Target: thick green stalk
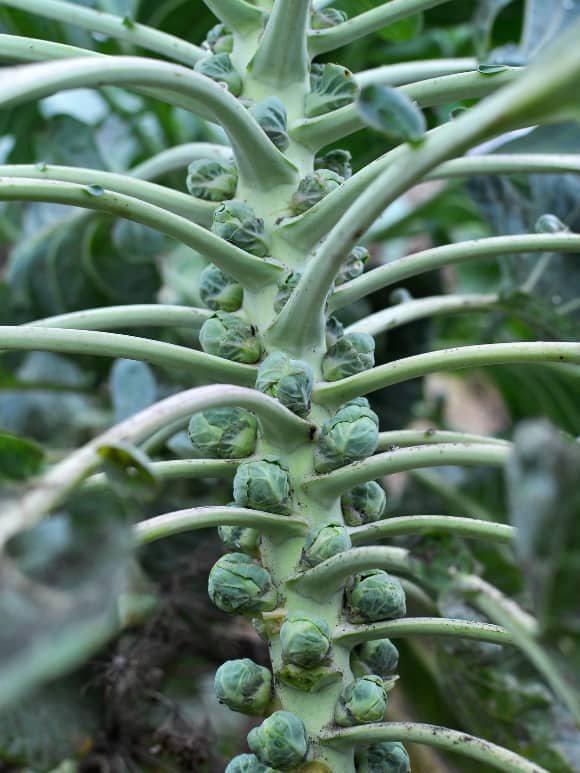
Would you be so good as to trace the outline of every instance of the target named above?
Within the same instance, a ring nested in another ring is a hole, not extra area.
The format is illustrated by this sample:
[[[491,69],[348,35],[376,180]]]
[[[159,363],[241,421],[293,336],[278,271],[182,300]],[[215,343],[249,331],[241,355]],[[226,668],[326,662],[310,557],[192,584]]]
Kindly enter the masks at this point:
[[[508,525],[469,518],[435,515],[413,515],[411,516],[389,517],[380,521],[352,528],[348,531],[353,545],[359,545],[372,544],[378,540],[409,534],[435,533],[439,532],[454,534],[467,538],[480,539],[501,543],[512,543],[516,537],[516,530]]]
[[[467,57],[461,58],[422,60],[386,65],[354,73],[355,80],[360,87],[375,84],[381,84],[395,87],[441,76],[477,70],[477,59]]]
[[[473,467],[481,465],[490,465],[503,467],[511,453],[510,447],[486,442],[480,445],[467,443],[434,443],[436,444],[402,448],[368,457],[361,462],[356,462],[323,475],[318,475],[304,482],[303,487],[312,496],[322,499],[339,496],[350,489],[368,481],[398,472],[404,472],[422,467],[438,467],[456,464],[466,467]]]
[[[38,16],[77,26],[90,31],[104,34],[114,39],[121,40],[162,55],[191,67],[202,57],[207,56],[207,52],[203,49],[174,36],[139,23],[103,12],[84,7],[76,3],[57,0],[2,0],[3,5],[32,13]]]
[[[378,451],[393,450],[397,447],[406,447],[424,444],[445,443],[472,443],[479,444],[486,443],[512,446],[508,441],[489,436],[476,434],[427,428],[429,429],[393,430],[379,433]]]
[[[103,211],[113,215],[130,219],[156,229],[205,255],[245,287],[258,289],[281,274],[284,269],[273,261],[261,259],[247,253],[200,226],[169,211],[123,194],[110,192],[100,188],[92,188],[89,180],[86,185],[46,180],[31,180],[0,177],[0,200],[47,201],[81,207],[92,210]]]
[[[451,619],[436,617],[420,617],[418,618],[405,618],[366,625],[350,625],[344,624],[337,628],[334,635],[334,640],[347,646],[352,647],[364,642],[386,638],[394,638],[412,636],[450,636],[505,645],[510,645],[514,643],[511,634],[499,625],[458,619]]]
[[[211,316],[212,312],[208,310],[175,305],[153,304],[136,304],[123,306],[112,306],[69,313],[37,320],[27,325],[35,327],[68,328],[84,330],[111,330],[145,326],[150,327],[162,326],[183,327],[193,330],[198,330],[206,320]]]
[[[237,32],[247,32],[255,29],[259,29],[263,26],[265,15],[261,9],[243,0],[204,0],[205,4],[220,21]]]

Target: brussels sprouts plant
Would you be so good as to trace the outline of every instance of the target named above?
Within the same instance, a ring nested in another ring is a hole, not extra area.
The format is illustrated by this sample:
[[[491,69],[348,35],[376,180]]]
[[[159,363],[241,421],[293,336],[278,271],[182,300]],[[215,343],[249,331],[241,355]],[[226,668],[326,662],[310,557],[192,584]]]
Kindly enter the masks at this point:
[[[400,653],[390,639],[431,635],[519,651],[542,677],[572,723],[580,721],[580,701],[557,665],[571,653],[571,639],[562,634],[557,657],[544,650],[541,623],[486,581],[450,566],[443,569],[444,582],[480,610],[469,619],[443,617],[434,609],[428,562],[398,538],[431,533],[483,541],[507,551],[517,532],[506,524],[474,517],[394,515],[380,479],[429,467],[505,467],[513,451],[507,441],[447,432],[443,437],[381,430],[381,411],[366,396],[434,373],[487,366],[550,363],[578,375],[580,344],[570,341],[513,340],[439,349],[397,358],[382,352],[382,335],[406,323],[457,312],[508,312],[499,295],[446,294],[412,299],[369,313],[381,290],[440,268],[495,256],[544,256],[580,252],[580,236],[549,218],[534,233],[479,238],[434,246],[392,260],[372,251],[373,228],[391,228],[385,213],[418,185],[474,175],[580,171],[579,155],[471,152],[511,131],[579,119],[580,27],[575,25],[525,67],[468,58],[412,61],[408,50],[404,62],[359,72],[331,59],[365,39],[377,54],[416,22],[418,14],[454,0],[390,0],[351,16],[318,0],[204,0],[216,22],[199,45],[147,25],[65,0],[3,0],[0,5],[40,17],[67,21],[103,40],[124,42],[123,55],[83,48],[48,39],[0,33],[0,108],[3,113],[70,89],[99,89],[110,100],[122,89],[142,100],[162,101],[187,116],[185,135],[201,122],[212,142],[186,143],[159,149],[132,171],[51,165],[37,160],[0,166],[0,201],[6,209],[21,201],[73,207],[76,218],[95,217],[94,245],[108,216],[133,221],[179,244],[201,309],[185,301],[186,283],[160,295],[157,304],[83,302],[67,313],[0,327],[3,389],[13,383],[3,369],[26,351],[143,361],[175,379],[163,394],[95,435],[77,450],[48,457],[21,489],[13,487],[2,498],[0,546],[8,556],[0,583],[41,583],[40,570],[17,560],[19,543],[45,523],[57,527],[69,499],[121,480],[137,521],[129,527],[128,550],[199,529],[218,528],[224,551],[208,574],[208,597],[221,612],[243,617],[262,637],[271,657],[268,669],[245,657],[226,661],[214,676],[217,699],[239,713],[261,717],[247,737],[246,751],[228,762],[228,773],[409,773],[407,743],[433,746],[506,773],[545,773],[531,745],[528,756],[456,729],[393,718],[387,696],[395,684]],[[37,662],[28,680],[0,680],[0,707],[19,701],[39,685],[75,668],[130,624],[115,596],[92,629],[79,631],[74,655],[56,637],[45,662]],[[197,506],[154,515],[136,494],[137,484],[180,479],[219,478],[222,505]],[[336,146],[361,129],[382,143],[383,153],[371,160]],[[188,458],[167,459],[168,441],[186,430],[192,446]],[[87,240],[60,245],[68,261],[84,261]],[[67,602],[57,582],[38,597],[56,606]],[[38,292],[44,276],[36,273],[25,289],[29,297]],[[195,16],[202,0],[187,0],[188,13]]]

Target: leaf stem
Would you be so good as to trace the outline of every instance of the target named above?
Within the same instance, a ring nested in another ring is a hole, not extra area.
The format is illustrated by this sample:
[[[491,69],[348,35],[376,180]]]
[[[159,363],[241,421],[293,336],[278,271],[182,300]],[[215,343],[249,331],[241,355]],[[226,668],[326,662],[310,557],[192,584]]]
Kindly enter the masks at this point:
[[[381,84],[393,87],[412,83],[445,75],[455,74],[475,70],[477,66],[477,59],[467,57],[465,58],[458,58],[422,60],[385,65],[354,73],[355,80],[360,87],[375,84]]]
[[[224,478],[233,477],[238,466],[240,460],[206,459],[179,459],[166,461],[152,461],[148,465],[156,478],[163,480],[210,478]],[[84,491],[88,488],[92,490],[105,488],[109,487],[109,480],[105,473],[98,473],[87,478],[84,483]]]
[[[420,617],[418,618],[405,618],[366,625],[350,625],[344,624],[335,630],[334,640],[344,646],[353,647],[363,642],[387,638],[395,638],[419,635],[424,636],[449,636],[465,638],[471,640],[488,642],[503,645],[510,645],[514,643],[510,633],[500,626],[481,622],[435,617]]]
[[[422,444],[447,443],[470,443],[481,444],[485,443],[501,445],[511,447],[511,442],[491,436],[429,428],[425,429],[393,430],[379,433],[379,442],[376,450],[395,450],[391,447],[402,447],[417,446]]]
[[[67,329],[92,330],[111,330],[145,326],[146,327],[165,326],[184,327],[193,330],[198,330],[205,320],[213,314],[209,310],[176,305],[158,304],[135,304],[91,309],[54,316],[27,323],[28,327],[45,327]]]
[[[410,516],[389,517],[377,522],[351,528],[349,532],[353,545],[366,545],[390,537],[411,534],[418,534],[436,532],[452,533],[466,538],[481,539],[499,543],[511,543],[515,539],[516,533],[515,529],[509,525],[461,517],[436,515],[414,515]]]

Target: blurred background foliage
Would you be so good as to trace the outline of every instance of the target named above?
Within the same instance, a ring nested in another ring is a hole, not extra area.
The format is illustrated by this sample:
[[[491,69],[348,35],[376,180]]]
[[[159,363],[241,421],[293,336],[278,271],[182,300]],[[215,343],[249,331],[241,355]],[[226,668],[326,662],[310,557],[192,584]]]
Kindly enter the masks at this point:
[[[13,541],[0,573],[0,615],[12,624],[0,628],[0,696],[5,705],[0,714],[0,771],[114,773],[141,771],[222,771],[227,757],[241,750],[249,720],[222,709],[213,698],[212,671],[226,658],[247,656],[266,663],[265,647],[245,621],[227,621],[207,601],[206,577],[221,547],[212,532],[181,536],[142,549],[138,564],[126,538],[131,521],[180,507],[229,502],[229,483],[204,480],[173,482],[156,491],[147,486],[128,497],[124,486],[82,488],[54,520]],[[442,513],[518,521],[527,543],[517,551],[433,536],[402,540],[425,565],[420,581],[435,608],[449,616],[474,618],[478,614],[452,593],[449,569],[455,567],[478,573],[532,611],[557,608],[560,626],[545,622],[545,641],[577,674],[579,629],[576,593],[580,549],[577,453],[553,428],[525,423],[519,444],[525,462],[504,478],[495,470],[442,468],[389,479],[389,514]],[[205,259],[142,226],[58,205],[0,203],[0,323],[8,324],[96,306],[162,301],[199,305],[196,283]],[[549,689],[521,656],[492,645],[419,640],[401,643],[401,677],[389,716],[454,725],[522,752],[555,773],[580,772],[580,733]],[[3,355],[0,361],[0,500],[14,496],[24,480],[114,422],[193,382],[179,373],[169,374],[139,363],[36,353]],[[124,172],[168,147],[192,141],[227,142],[222,130],[182,111],[114,87],[65,93],[0,113],[0,163],[52,163]],[[377,339],[377,363],[447,346],[531,339],[577,340],[580,323],[580,255],[505,256],[411,279],[402,289],[416,297],[452,292],[500,292],[498,311],[415,322]],[[422,248],[493,234],[532,232],[540,215],[554,214],[571,230],[580,231],[579,182],[575,175],[521,175],[424,184],[391,205],[367,236],[373,267]],[[518,423],[544,417],[570,436],[580,435],[579,369],[539,366],[494,368],[417,381],[377,393],[373,400],[384,430],[410,426],[475,431],[511,438]],[[325,57],[356,72],[389,63],[443,57],[476,56],[482,62],[523,63],[580,11],[578,0],[483,0],[447,3]],[[85,0],[76,3],[127,16],[199,44],[215,21],[200,0]],[[0,6],[0,32],[48,39],[112,53],[133,53],[125,44]],[[580,152],[579,126],[558,125],[499,140],[493,152]],[[416,773],[487,773],[487,767],[414,748]],[[338,144],[352,153],[355,171],[389,149],[383,138],[364,130]],[[341,312],[346,322],[396,301],[384,290]],[[197,347],[196,335],[182,329],[139,329],[132,332]],[[161,459],[192,454],[183,433],[161,442],[154,455]],[[426,111],[430,126],[450,119],[467,101]],[[333,4],[354,15],[378,4],[378,0],[344,0]],[[185,169],[159,181],[185,191]],[[539,510],[535,494],[548,479],[551,495]],[[548,599],[537,593],[548,577],[552,593]],[[547,466],[546,443],[559,463]],[[126,626],[111,640],[118,615]],[[557,519],[559,540],[550,540]]]

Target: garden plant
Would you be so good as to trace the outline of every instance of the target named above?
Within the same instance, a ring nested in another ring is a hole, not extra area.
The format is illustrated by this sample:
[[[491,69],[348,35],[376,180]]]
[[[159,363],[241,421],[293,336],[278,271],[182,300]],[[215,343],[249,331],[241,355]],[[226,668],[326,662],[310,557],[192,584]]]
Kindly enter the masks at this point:
[[[434,373],[500,365],[551,363],[578,378],[579,342],[523,339],[436,349],[375,364],[375,340],[412,322],[453,314],[493,314],[507,302],[499,293],[444,293],[415,298],[401,292],[395,305],[347,318],[342,312],[360,300],[437,269],[510,255],[542,270],[553,252],[572,262],[580,251],[580,238],[548,210],[532,230],[428,247],[380,265],[373,264],[366,235],[387,209],[421,183],[488,175],[578,173],[580,154],[471,153],[472,149],[514,131],[579,119],[580,25],[562,31],[529,62],[514,54],[478,62],[474,57],[412,60],[353,73],[337,60],[348,45],[400,24],[452,0],[391,0],[354,15],[308,0],[204,0],[216,19],[205,40],[194,43],[125,17],[62,0],[0,0],[2,8],[79,27],[128,47],[120,55],[18,34],[0,34],[0,109],[5,112],[70,89],[123,89],[193,114],[214,125],[216,140],[171,145],[127,172],[45,162],[40,158],[0,166],[0,202],[46,202],[75,208],[69,231],[53,248],[56,276],[78,277],[71,265],[80,240],[98,250],[103,214],[115,217],[126,247],[137,255],[126,271],[139,283],[147,270],[137,254],[157,232],[179,243],[194,268],[199,303],[81,301],[73,310],[39,319],[2,319],[0,342],[4,363],[28,351],[142,362],[178,375],[179,388],[99,432],[63,458],[38,458],[36,444],[5,431],[0,436],[0,460],[6,469],[29,466],[27,481],[7,487],[0,516],[1,571],[0,608],[9,621],[11,599],[27,596],[24,622],[48,610],[52,645],[35,651],[7,638],[9,669],[0,673],[0,705],[7,710],[44,682],[75,669],[148,610],[135,607],[148,593],[134,590],[139,550],[170,537],[217,526],[224,551],[208,573],[208,597],[222,613],[247,617],[269,649],[269,668],[246,657],[229,659],[215,673],[216,698],[233,710],[259,719],[246,738],[249,751],[231,759],[226,773],[406,773],[411,770],[406,744],[424,744],[465,757],[483,769],[528,773],[575,770],[522,745],[515,749],[454,729],[421,722],[389,720],[389,703],[398,690],[398,639],[430,636],[476,644],[486,652],[517,652],[537,676],[572,730],[580,723],[580,697],[576,688],[578,623],[562,599],[578,579],[577,529],[579,452],[573,440],[539,423],[520,427],[514,441],[445,431],[383,430],[372,394]],[[507,469],[512,523],[458,515],[389,515],[383,477],[443,465]],[[448,617],[426,592],[425,563],[401,537],[429,534],[476,542],[515,556],[524,572],[534,564],[522,607],[492,583],[494,579],[449,557],[444,586],[457,602]],[[67,594],[39,557],[50,543],[61,563],[81,559],[57,546],[67,528],[85,533],[84,561],[104,550],[110,559],[93,572],[71,634]],[[143,517],[139,497],[166,481],[219,478],[225,504],[199,504]],[[89,499],[110,484],[132,502],[130,525],[107,517],[67,520],[67,503],[79,495]],[[384,145],[382,155],[362,165],[340,142],[363,128]],[[166,459],[159,449],[187,429],[191,457]],[[39,296],[53,280],[36,265],[26,278],[28,296]],[[437,122],[431,108],[467,101],[460,110]],[[152,181],[180,173],[187,191]],[[159,331],[188,330],[182,344]],[[86,237],[85,225],[96,212],[100,218]],[[461,648],[446,668],[461,668]]]

